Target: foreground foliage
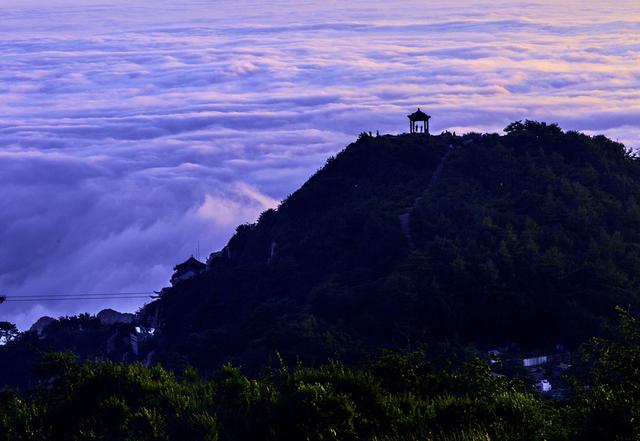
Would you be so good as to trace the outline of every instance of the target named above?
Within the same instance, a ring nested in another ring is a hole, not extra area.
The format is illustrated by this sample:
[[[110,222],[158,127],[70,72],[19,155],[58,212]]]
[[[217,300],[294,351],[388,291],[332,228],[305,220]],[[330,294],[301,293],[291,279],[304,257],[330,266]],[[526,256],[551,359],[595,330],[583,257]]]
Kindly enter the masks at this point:
[[[147,368],[139,364],[115,364],[108,361],[80,362],[70,353],[51,353],[39,364],[40,386],[28,398],[6,390],[0,396],[0,440],[7,440],[331,440],[556,440],[637,439],[640,433],[637,417],[640,410],[640,388],[637,381],[640,373],[640,324],[622,310],[620,322],[613,339],[595,339],[584,347],[579,365],[573,378],[575,391],[566,401],[547,401],[529,390],[523,383],[492,375],[485,360],[474,359],[458,364],[435,364],[426,361],[423,353],[403,354],[388,352],[359,370],[334,361],[320,368],[307,368],[299,365],[289,370],[280,359],[279,367],[268,369],[256,378],[248,378],[236,367],[224,364],[211,379],[200,378],[194,369],[186,369],[179,378],[159,367]]]
[[[387,354],[366,369],[351,369],[339,363],[332,363],[318,369],[298,367],[290,371],[284,367],[268,371],[257,379],[247,378],[236,368],[226,364],[212,380],[204,381],[188,370],[181,380],[159,367],[148,369],[139,364],[125,365],[103,361],[80,364],[70,354],[52,354],[46,359],[41,372],[49,379],[30,400],[8,392],[2,396],[2,426],[6,439],[107,440],[162,440],[166,439],[215,440],[278,440],[441,439],[445,437],[476,436],[509,440],[541,439],[554,431],[553,422],[559,415],[551,406],[505,380],[492,378],[483,363],[475,362],[450,372],[436,371],[416,355]]]

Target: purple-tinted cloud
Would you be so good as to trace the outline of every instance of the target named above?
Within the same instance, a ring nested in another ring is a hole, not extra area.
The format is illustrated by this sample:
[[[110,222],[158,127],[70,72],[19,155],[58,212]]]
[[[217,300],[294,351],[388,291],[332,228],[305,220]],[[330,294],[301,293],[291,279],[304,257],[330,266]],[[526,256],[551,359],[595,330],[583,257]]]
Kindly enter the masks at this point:
[[[605,134],[637,148],[640,123],[640,6],[636,1],[580,2],[469,1],[429,2],[264,2],[184,0],[2,0],[0,12],[0,294],[147,291],[165,286],[174,264],[194,253],[199,243],[203,253],[222,247],[238,223],[255,220],[258,214],[295,189],[331,155],[363,131],[404,132],[406,113],[419,104],[432,114],[434,130],[498,131],[514,119],[533,118],[559,123],[565,128]],[[134,310],[140,300],[104,302],[50,303],[39,305],[7,303],[0,306],[0,319],[13,320],[23,328],[42,315],[57,315],[111,308]]]

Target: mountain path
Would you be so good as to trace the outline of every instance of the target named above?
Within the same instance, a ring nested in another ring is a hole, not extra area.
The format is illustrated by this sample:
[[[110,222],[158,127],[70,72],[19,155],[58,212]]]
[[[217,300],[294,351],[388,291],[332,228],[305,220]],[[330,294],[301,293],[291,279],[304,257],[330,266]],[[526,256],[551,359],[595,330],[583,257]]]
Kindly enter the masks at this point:
[[[402,232],[411,248],[415,248],[415,244],[412,237],[410,227],[410,218],[413,211],[415,210],[422,199],[422,195],[431,190],[438,180],[448,159],[453,151],[453,145],[450,144],[447,150],[440,160],[435,170],[432,175],[429,183],[425,190],[421,194],[421,195],[415,198],[413,203],[410,207],[406,207],[406,211],[399,215],[399,218]]]

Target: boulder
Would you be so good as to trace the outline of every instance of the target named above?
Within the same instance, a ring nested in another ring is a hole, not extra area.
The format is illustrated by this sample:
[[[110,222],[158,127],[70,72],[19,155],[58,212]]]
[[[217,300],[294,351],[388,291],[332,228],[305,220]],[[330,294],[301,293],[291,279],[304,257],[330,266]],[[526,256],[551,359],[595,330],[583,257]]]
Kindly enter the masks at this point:
[[[42,335],[46,327],[53,323],[58,321],[56,319],[48,316],[44,316],[40,318],[31,326],[30,331],[35,331],[38,335]]]

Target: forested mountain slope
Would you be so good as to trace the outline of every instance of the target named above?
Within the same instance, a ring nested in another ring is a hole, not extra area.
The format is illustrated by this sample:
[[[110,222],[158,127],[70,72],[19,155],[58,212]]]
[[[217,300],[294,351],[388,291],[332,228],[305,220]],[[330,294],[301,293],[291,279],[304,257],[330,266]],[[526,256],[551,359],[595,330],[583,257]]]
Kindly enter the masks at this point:
[[[524,348],[539,348],[557,343],[572,345],[598,333],[616,305],[637,305],[640,275],[640,163],[624,146],[601,136],[591,137],[542,123],[520,122],[508,126],[505,135],[407,135],[372,137],[364,135],[335,157],[276,209],[263,213],[256,224],[240,226],[224,250],[211,256],[207,272],[164,291],[160,299],[146,309],[148,313],[158,311],[159,322],[154,357],[169,367],[191,364],[204,369],[228,359],[246,366],[261,366],[273,352],[311,364],[336,356],[348,361],[365,358],[382,347],[411,350],[422,343],[473,343],[482,347],[515,343]],[[401,216],[408,217],[409,237],[402,229]]]

